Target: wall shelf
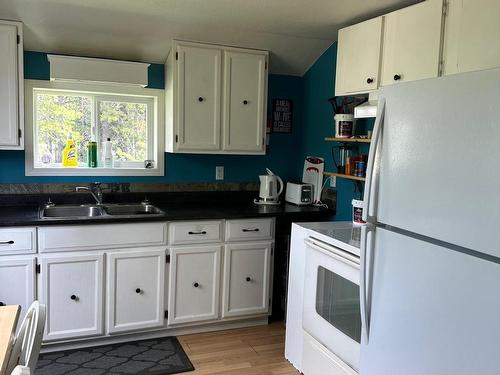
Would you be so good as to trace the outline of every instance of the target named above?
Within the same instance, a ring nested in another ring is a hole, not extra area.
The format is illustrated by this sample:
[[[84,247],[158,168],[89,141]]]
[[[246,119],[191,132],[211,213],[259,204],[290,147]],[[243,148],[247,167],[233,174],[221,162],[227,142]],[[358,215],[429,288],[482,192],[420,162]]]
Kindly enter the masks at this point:
[[[343,174],[339,173],[331,172],[324,172],[324,175],[348,179],[358,181],[365,181],[365,177],[361,177],[350,175]]]
[[[343,142],[348,143],[346,142],[353,143],[370,143],[371,141],[371,139],[353,138],[343,138],[329,137],[325,137],[325,141],[332,142]]]

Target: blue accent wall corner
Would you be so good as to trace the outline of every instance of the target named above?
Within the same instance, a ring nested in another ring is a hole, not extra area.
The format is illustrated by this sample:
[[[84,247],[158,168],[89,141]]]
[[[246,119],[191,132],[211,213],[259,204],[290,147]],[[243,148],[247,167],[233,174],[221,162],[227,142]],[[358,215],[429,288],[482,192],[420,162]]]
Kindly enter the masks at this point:
[[[268,86],[268,113],[270,113],[273,99],[284,98],[293,100],[293,128],[291,134],[270,134],[270,147],[267,154],[262,156],[169,154],[165,154],[166,174],[161,177],[98,177],[104,182],[215,182],[215,166],[225,166],[225,181],[257,181],[258,175],[264,173],[267,166],[286,181],[300,181],[302,177],[304,158],[309,155],[325,158],[325,170],[333,171],[332,148],[336,144],[324,142],[324,137],[333,135],[334,129],[333,114],[328,99],[334,96],[337,44],[333,43],[302,77],[282,75],[269,75]],[[24,173],[24,151],[0,151],[0,183],[90,182],[97,177],[27,177]],[[50,71],[46,53],[26,51],[24,55],[24,71],[26,79],[48,80]],[[351,199],[360,195],[354,192],[354,184],[348,180],[337,179],[337,213],[336,220],[351,220]],[[164,64],[151,64],[148,71],[148,88],[163,89],[165,85]],[[370,127],[374,123],[369,121],[364,126]],[[362,152],[368,152],[366,145]]]

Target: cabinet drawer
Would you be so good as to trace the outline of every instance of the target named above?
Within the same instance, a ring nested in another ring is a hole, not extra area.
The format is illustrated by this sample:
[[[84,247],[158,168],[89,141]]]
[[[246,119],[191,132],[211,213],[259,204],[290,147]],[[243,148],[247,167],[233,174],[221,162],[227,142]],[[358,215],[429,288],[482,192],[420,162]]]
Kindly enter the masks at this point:
[[[226,223],[226,241],[245,241],[249,240],[272,239],[273,237],[273,218],[267,218],[265,219],[254,219],[232,220],[228,220]]]
[[[98,250],[114,248],[154,246],[165,246],[167,242],[166,235],[166,223],[135,223],[131,224],[106,224],[96,225],[74,226],[43,227],[38,229],[39,249],[41,253],[48,252],[73,251],[84,250]]]
[[[221,231],[222,225],[221,221],[196,221],[194,222],[175,222],[170,224],[169,230],[170,245],[189,244],[221,242],[222,238]]]
[[[36,251],[36,228],[9,228],[7,229],[0,229],[0,255],[24,254],[35,253]]]

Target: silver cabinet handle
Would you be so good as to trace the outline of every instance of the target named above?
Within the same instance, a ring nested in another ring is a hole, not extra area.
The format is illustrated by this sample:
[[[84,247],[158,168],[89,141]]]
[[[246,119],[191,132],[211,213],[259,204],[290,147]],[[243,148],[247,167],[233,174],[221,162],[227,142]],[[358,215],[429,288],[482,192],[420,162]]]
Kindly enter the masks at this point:
[[[376,158],[379,141],[384,119],[385,109],[385,99],[381,98],[378,104],[376,121],[374,126],[373,135],[368,158],[364,195],[363,200],[365,205],[363,212],[362,219],[367,222],[371,222],[370,217],[377,215],[369,213],[372,199],[372,193]]]
[[[10,245],[16,243],[12,240],[7,240],[9,241],[0,241],[0,245]]]
[[[241,230],[244,232],[259,232],[259,228],[251,229],[245,229],[245,228]]]
[[[204,235],[208,233],[205,231],[201,231],[197,232],[189,231],[188,234],[191,235]]]

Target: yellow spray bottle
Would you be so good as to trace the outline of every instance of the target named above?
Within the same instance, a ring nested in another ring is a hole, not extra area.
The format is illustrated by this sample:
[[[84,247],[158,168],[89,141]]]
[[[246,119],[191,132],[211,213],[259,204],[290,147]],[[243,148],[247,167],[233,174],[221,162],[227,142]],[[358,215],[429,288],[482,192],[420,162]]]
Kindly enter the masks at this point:
[[[71,133],[69,133],[68,138],[66,142],[66,145],[63,150],[62,157],[62,163],[64,167],[77,167],[78,165],[78,160],[76,146]]]

